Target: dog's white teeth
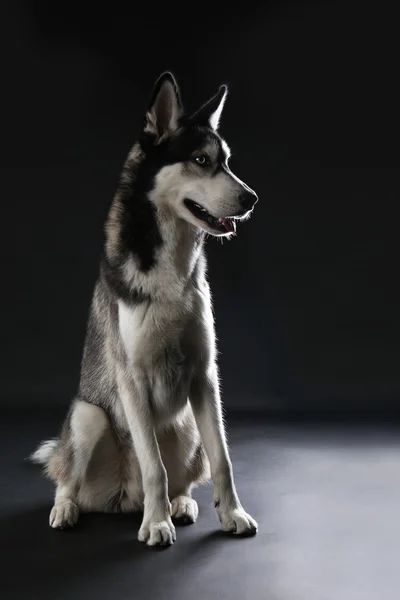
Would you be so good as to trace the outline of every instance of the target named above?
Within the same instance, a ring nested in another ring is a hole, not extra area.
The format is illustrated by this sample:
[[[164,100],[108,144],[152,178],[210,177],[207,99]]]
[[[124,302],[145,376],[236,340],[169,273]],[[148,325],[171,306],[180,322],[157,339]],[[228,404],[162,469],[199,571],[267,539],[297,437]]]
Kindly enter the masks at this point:
[[[194,205],[196,208],[198,210],[203,213],[204,213],[208,214],[207,213],[206,209],[201,206],[200,205],[195,203]]]

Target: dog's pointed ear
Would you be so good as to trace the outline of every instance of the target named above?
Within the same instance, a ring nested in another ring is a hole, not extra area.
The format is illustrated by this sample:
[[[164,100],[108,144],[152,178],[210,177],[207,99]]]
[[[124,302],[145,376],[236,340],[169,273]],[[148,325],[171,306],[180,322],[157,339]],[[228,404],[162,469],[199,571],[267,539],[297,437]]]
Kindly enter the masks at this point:
[[[155,134],[158,138],[169,132],[173,131],[177,128],[179,119],[182,114],[182,107],[178,85],[173,75],[169,72],[165,72],[160,76],[156,82],[146,116],[146,125],[145,130],[150,133]]]
[[[214,96],[189,118],[198,125],[209,126],[215,131],[218,129],[220,120],[228,92],[228,88],[226,85],[222,85]]]

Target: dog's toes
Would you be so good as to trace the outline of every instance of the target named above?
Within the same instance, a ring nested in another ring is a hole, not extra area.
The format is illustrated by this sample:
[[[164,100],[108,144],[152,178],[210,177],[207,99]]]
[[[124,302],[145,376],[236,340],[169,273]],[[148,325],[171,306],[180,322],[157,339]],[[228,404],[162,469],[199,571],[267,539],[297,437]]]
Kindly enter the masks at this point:
[[[144,525],[143,524],[139,530],[138,536],[138,540],[141,542],[146,543],[149,538],[150,534],[148,526]]]
[[[176,536],[175,527],[170,519],[156,523],[146,523],[141,526],[138,537],[139,541],[147,543],[150,546],[170,546],[175,542]]]
[[[169,525],[166,521],[158,524],[153,525],[150,530],[150,536],[147,542],[148,546],[171,546],[176,539],[175,528],[169,526]]]
[[[197,502],[193,499],[189,497],[185,496],[178,496],[172,500],[171,505],[171,510],[172,516],[175,520],[185,524],[191,524],[197,521],[198,513],[198,507]]]
[[[236,529],[235,534],[238,535],[254,535],[258,532],[258,527],[257,523],[251,516],[246,513],[245,514],[235,518]]]
[[[60,530],[72,527],[77,523],[79,515],[79,510],[77,505],[70,500],[65,501],[60,503],[56,503],[53,507],[50,514],[49,521],[50,526],[55,529],[60,529]]]
[[[235,509],[219,514],[222,528],[225,531],[233,533],[239,536],[248,536],[255,535],[258,530],[257,522],[241,508]]]

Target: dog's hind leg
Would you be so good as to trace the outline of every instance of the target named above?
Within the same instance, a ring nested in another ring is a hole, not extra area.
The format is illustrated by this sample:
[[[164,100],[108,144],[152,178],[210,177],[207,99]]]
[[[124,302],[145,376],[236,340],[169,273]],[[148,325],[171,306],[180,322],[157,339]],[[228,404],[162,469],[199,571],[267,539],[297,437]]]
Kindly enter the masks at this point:
[[[173,519],[183,524],[188,524],[195,523],[197,519],[198,515],[198,507],[197,503],[191,496],[191,489],[190,488],[183,490],[180,495],[174,497],[171,502],[171,515]]]
[[[208,478],[208,462],[204,451],[191,409],[188,406],[185,410],[185,417],[162,436],[160,445],[163,461],[166,467],[168,476],[169,497],[171,498],[171,515],[175,521],[186,524],[195,523],[198,516],[198,504],[192,497],[192,489],[195,484],[205,482]]]
[[[68,420],[65,424],[57,447],[47,466],[48,475],[57,483],[54,505],[50,514],[50,526],[57,529],[62,529],[74,526],[78,520],[79,514],[80,498],[86,485],[88,469],[96,448],[109,427],[109,422],[105,412],[99,407],[78,399],[74,404]]]
[[[54,505],[51,511],[49,519],[50,526],[56,529],[63,529],[73,527],[78,520],[79,514],[79,510],[78,505],[73,501],[75,500],[74,487],[69,484],[61,485],[63,484],[58,484],[57,486]]]
[[[183,524],[190,524],[196,522],[198,515],[198,507],[197,503],[192,497],[192,489],[198,483],[205,482],[208,478],[208,463],[203,449],[200,444],[195,450],[192,456],[187,458],[187,463],[183,472],[177,472],[176,467],[171,478],[172,479],[170,488],[172,493],[171,506],[171,512],[173,519]],[[179,473],[180,477],[178,480],[176,476]]]
[[[203,483],[209,479],[209,465],[202,445],[198,445],[193,454],[188,461],[182,481],[182,485],[181,489],[175,484],[175,488],[171,502],[171,510],[172,516],[175,520],[184,524],[190,524],[196,522],[198,515],[198,507],[197,503],[192,497],[192,488],[198,483]]]

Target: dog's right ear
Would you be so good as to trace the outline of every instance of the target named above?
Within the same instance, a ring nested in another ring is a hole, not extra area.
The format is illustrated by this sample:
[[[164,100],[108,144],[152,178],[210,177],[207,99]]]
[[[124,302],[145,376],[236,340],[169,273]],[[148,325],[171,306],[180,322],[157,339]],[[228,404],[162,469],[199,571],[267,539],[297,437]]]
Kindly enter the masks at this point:
[[[191,121],[199,125],[211,127],[214,131],[218,130],[219,123],[226,99],[228,91],[228,87],[225,85],[221,85],[217,93],[189,118]]]
[[[179,119],[182,114],[182,107],[178,85],[173,75],[169,72],[165,72],[160,76],[155,85],[146,117],[146,122],[145,131],[154,135],[159,139],[163,136],[173,131],[177,128]]]

